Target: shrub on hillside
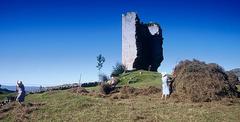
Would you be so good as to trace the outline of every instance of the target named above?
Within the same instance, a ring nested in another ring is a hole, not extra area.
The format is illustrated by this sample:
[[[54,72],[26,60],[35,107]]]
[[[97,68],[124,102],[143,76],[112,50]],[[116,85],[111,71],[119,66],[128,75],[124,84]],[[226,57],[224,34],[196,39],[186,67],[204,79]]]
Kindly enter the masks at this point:
[[[113,70],[111,74],[111,76],[115,76],[114,77],[118,76],[126,71],[126,66],[120,63],[116,63],[116,64],[117,65],[113,66]]]

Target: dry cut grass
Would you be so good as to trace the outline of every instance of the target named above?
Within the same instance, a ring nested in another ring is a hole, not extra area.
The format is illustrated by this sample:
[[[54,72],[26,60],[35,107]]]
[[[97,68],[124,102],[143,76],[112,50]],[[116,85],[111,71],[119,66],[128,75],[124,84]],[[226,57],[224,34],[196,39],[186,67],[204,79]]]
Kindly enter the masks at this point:
[[[97,122],[95,121],[104,122],[117,122],[121,121],[125,122],[144,121],[142,122],[151,121],[236,121],[240,120],[240,103],[239,99],[236,101],[208,102],[206,103],[193,103],[181,102],[170,99],[166,101],[160,99],[160,93],[150,95],[148,96],[144,95],[140,95],[135,97],[131,97],[126,99],[119,99],[103,98],[92,96],[85,96],[80,94],[74,93],[67,91],[55,91],[41,94],[35,94],[27,96],[27,100],[26,103],[45,103],[44,105],[40,106],[29,114],[27,116],[27,121],[66,121]],[[2,118],[3,121],[15,121],[14,115],[14,111],[10,110],[5,118]]]

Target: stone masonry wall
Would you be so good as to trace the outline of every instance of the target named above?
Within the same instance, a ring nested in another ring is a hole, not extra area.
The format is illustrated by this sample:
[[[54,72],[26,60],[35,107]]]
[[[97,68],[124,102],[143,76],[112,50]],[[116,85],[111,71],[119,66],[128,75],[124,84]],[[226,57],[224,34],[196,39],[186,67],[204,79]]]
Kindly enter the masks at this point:
[[[140,20],[138,16],[135,12],[129,12],[127,14],[123,15],[122,16],[122,62],[127,68],[127,70],[134,70],[132,69],[141,70],[139,69],[146,70],[157,71],[158,68],[163,60],[163,50],[162,45],[163,41],[162,35],[162,31],[159,25],[155,23],[149,23],[145,24],[140,22]]]

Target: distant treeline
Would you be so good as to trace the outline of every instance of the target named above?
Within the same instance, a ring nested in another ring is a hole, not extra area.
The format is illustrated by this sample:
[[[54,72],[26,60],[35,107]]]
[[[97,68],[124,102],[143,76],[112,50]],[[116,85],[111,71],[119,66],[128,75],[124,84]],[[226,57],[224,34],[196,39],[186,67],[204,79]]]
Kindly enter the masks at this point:
[[[64,90],[72,88],[79,87],[79,84],[78,83],[74,83],[72,84],[66,84],[57,86],[49,87],[40,87],[39,90],[28,92],[31,94],[38,93],[42,93],[48,91],[60,90]],[[81,87],[94,87],[100,84],[100,82],[90,82],[88,83],[83,83],[82,82]]]
[[[12,93],[16,91],[12,91],[5,88],[0,88],[0,94],[8,93]]]
[[[101,83],[99,82],[88,82],[90,83],[85,83],[81,84],[81,87],[92,87],[97,86]]]

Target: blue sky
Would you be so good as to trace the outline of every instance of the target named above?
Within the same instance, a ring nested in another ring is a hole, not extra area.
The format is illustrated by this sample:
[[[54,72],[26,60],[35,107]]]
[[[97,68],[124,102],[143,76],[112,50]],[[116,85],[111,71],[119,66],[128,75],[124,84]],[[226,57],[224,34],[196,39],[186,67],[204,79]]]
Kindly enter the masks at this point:
[[[139,15],[141,20],[145,22],[153,21],[159,23],[163,29],[164,43],[164,55],[165,59],[159,69],[159,71],[164,71],[171,72],[175,65],[181,60],[194,58],[205,61],[208,63],[214,62],[219,64],[227,70],[240,67],[239,61],[240,57],[238,52],[240,43],[240,3],[236,0],[184,0],[180,1],[174,0],[167,0],[163,1],[159,0],[98,0],[77,0],[79,1],[67,0],[63,1],[59,0],[0,0],[0,84],[14,85],[18,79],[23,80],[26,85],[44,86],[71,83],[78,81],[81,73],[83,81],[97,81],[96,56],[101,53],[107,58],[102,71],[109,75],[115,62],[121,62],[121,14],[131,11],[136,11]]]

